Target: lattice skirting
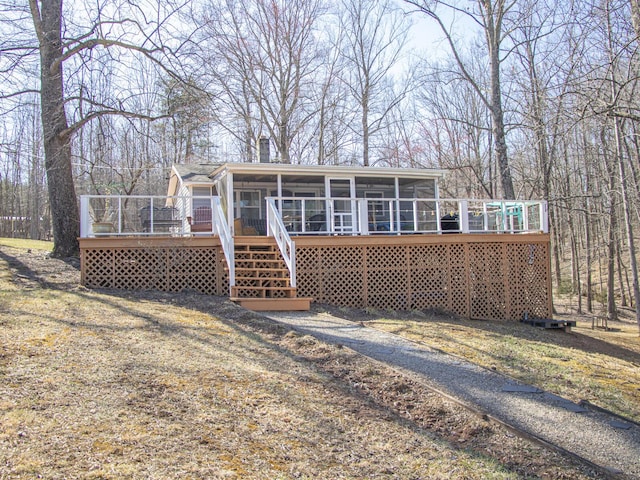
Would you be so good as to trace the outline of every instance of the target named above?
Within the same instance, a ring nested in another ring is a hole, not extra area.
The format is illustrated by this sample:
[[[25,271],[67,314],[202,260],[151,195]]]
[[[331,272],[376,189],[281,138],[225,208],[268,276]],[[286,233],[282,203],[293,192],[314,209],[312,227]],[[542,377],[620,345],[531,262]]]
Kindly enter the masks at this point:
[[[110,244],[108,239],[93,243],[85,240],[81,244],[82,284],[90,288],[109,288],[129,290],[157,290],[171,292],[190,290],[212,295],[229,295],[229,284],[224,255],[218,241],[211,245],[200,245],[204,242],[195,242],[172,246],[166,242],[154,242],[150,240],[137,244],[130,242],[115,240]]]
[[[396,245],[390,244],[334,245],[326,246],[298,245],[296,250],[297,262],[297,284],[299,296],[312,297],[315,301],[339,306],[401,310],[443,310],[474,319],[520,320],[526,316],[530,318],[552,318],[549,249],[548,241],[523,243],[519,238],[517,242],[462,242]]]
[[[313,298],[317,302],[349,307],[403,310],[443,310],[474,319],[520,320],[524,318],[552,318],[549,241],[548,235],[441,235],[436,236],[296,238],[297,296]],[[81,239],[82,283],[92,288],[151,289],[166,291],[194,290],[206,294],[229,295],[229,283],[225,259],[218,238],[184,240],[169,238],[161,240]]]

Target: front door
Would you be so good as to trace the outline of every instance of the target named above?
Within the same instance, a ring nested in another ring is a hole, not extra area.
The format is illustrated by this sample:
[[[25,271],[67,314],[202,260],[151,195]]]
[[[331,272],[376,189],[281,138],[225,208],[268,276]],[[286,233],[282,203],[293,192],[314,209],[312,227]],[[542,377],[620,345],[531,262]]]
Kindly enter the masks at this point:
[[[340,233],[352,233],[356,232],[357,218],[355,196],[355,183],[353,178],[327,178],[327,191],[330,198],[328,207],[329,217],[329,227],[331,232]]]

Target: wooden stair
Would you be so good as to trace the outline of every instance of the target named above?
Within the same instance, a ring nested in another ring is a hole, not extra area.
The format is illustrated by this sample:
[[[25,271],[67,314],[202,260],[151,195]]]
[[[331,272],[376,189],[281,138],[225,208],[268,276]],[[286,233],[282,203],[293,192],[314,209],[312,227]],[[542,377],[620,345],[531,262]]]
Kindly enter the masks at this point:
[[[235,237],[235,286],[231,287],[231,300],[245,308],[256,311],[309,311],[311,299],[297,297],[296,288],[291,286],[289,272],[277,246],[273,239],[266,237]]]

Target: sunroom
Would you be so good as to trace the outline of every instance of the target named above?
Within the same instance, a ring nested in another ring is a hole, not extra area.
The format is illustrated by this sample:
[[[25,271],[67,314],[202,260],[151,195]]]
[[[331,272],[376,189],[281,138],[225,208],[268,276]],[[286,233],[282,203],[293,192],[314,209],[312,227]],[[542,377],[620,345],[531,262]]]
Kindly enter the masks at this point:
[[[440,198],[438,182],[446,172],[439,170],[287,165],[279,164],[248,164],[204,165],[174,165],[169,184],[168,195],[190,200],[190,206],[177,199],[172,205],[180,212],[189,212],[189,230],[195,233],[212,231],[209,197],[215,196],[219,198],[232,235],[268,235],[268,211],[271,204],[290,235],[348,235],[472,232],[502,232],[545,231],[546,208],[542,202],[512,202],[446,199]],[[202,173],[210,169],[207,175]]]

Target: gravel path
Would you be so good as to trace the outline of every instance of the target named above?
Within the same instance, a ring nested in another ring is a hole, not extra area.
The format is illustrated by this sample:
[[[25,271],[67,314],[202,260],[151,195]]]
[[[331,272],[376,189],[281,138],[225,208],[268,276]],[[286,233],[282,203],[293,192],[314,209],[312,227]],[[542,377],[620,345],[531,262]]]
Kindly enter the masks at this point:
[[[434,387],[502,421],[517,427],[532,435],[559,446],[615,473],[622,473],[632,478],[640,478],[640,428],[637,424],[624,422],[613,416],[574,403],[568,400],[530,386],[517,383],[502,375],[389,333],[384,332],[324,313],[302,312],[268,312],[265,316],[289,326],[300,332],[334,344],[342,344],[368,357],[416,374]]]

